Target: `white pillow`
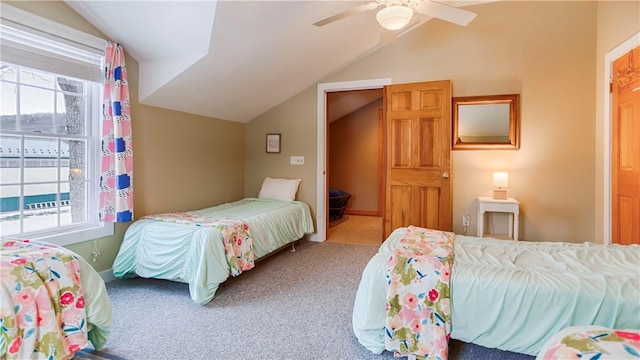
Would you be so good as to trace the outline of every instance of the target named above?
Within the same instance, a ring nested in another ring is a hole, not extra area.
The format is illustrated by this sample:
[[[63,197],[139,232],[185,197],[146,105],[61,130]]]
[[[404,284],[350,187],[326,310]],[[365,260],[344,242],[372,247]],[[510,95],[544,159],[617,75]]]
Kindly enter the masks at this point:
[[[280,200],[285,201],[291,201],[295,200],[296,194],[300,183],[303,179],[291,179],[275,178],[265,177],[260,191],[258,196],[259,198]]]

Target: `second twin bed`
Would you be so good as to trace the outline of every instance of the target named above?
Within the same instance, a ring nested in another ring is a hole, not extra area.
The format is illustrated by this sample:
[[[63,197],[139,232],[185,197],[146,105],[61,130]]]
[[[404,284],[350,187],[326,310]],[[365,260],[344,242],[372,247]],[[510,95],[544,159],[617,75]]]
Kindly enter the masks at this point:
[[[313,224],[308,205],[303,202],[253,198],[246,198],[238,201],[190,212],[161,214],[145,217],[133,223],[127,230],[122,244],[113,266],[114,275],[119,278],[138,276],[184,282],[188,283],[191,297],[197,304],[205,304],[213,298],[219,285],[232,275],[236,275],[252,267],[254,261],[280,249],[314,231]]]

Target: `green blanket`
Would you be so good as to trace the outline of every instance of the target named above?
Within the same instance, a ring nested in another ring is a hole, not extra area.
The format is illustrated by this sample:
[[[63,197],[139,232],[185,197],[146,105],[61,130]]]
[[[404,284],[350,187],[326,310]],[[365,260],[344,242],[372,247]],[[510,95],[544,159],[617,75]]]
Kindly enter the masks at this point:
[[[114,277],[123,278],[135,276],[185,282],[189,284],[191,298],[198,304],[205,304],[213,298],[219,285],[230,276],[230,269],[224,244],[223,235],[217,227],[208,227],[146,219],[140,219],[132,224],[127,230],[122,244],[113,266]],[[298,201],[282,201],[263,199],[247,198],[242,200],[190,212],[200,217],[242,219],[248,226],[252,238],[254,257],[258,259],[314,231],[313,224],[308,204]]]
[[[640,329],[640,246],[601,245],[590,243],[583,244],[513,241],[471,237],[456,235],[454,245],[454,262],[451,277],[451,338],[484,346],[533,355],[537,354],[549,337],[566,327],[580,325],[597,325],[615,329]],[[394,231],[364,269],[356,296],[353,314],[353,329],[360,343],[376,354],[384,351],[385,303],[385,267],[394,245],[405,231],[401,228]]]

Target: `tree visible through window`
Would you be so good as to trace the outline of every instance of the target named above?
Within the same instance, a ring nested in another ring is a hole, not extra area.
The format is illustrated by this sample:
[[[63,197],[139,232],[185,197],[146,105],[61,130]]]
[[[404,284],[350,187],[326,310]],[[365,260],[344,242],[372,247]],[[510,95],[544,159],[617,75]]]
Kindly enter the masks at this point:
[[[98,84],[86,81],[30,69],[2,62],[0,68],[1,96],[0,125],[0,169],[1,173],[0,196],[0,226],[2,235],[14,235],[75,226],[91,221],[88,211],[95,200],[95,185],[89,177],[93,172],[91,166],[96,163],[87,158],[91,147],[96,147],[92,131],[92,108],[99,92]]]
[[[69,172],[70,202],[72,223],[82,222],[86,220],[85,213],[85,191],[83,169],[85,169],[86,145],[84,141],[78,140],[68,140],[69,154],[69,168],[74,170]],[[84,98],[74,94],[83,94],[84,85],[81,81],[65,78],[57,77],[57,85],[64,91],[63,95],[66,112],[66,134],[85,136],[85,113]]]
[[[114,225],[101,222],[99,218],[99,154],[101,114],[100,103],[104,72],[104,51],[107,41],[34,15],[13,11],[11,7],[4,7],[0,27],[0,236],[34,239],[65,245],[112,235]]]

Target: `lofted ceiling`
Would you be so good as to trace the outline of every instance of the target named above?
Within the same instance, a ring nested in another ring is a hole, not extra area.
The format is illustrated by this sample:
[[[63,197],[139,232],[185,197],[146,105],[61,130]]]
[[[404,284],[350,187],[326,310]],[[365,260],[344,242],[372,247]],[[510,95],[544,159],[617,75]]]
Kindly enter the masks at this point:
[[[228,0],[218,1],[135,1],[66,0],[67,4],[111,39],[123,45],[125,51],[139,62],[139,101],[143,104],[237,122],[247,122],[363,56],[387,44],[380,39],[389,34],[383,33],[375,18],[375,11],[366,11],[321,27],[311,25],[319,20],[367,2],[318,0],[312,1]],[[394,36],[400,36],[432,18],[417,13],[409,25]],[[454,6],[464,6],[487,1],[441,1]]]
[[[383,89],[364,89],[366,90],[342,91],[329,93],[327,97],[327,106],[329,110],[327,113],[327,120],[330,122],[340,119],[349,114],[373,102],[381,99],[383,95]]]

